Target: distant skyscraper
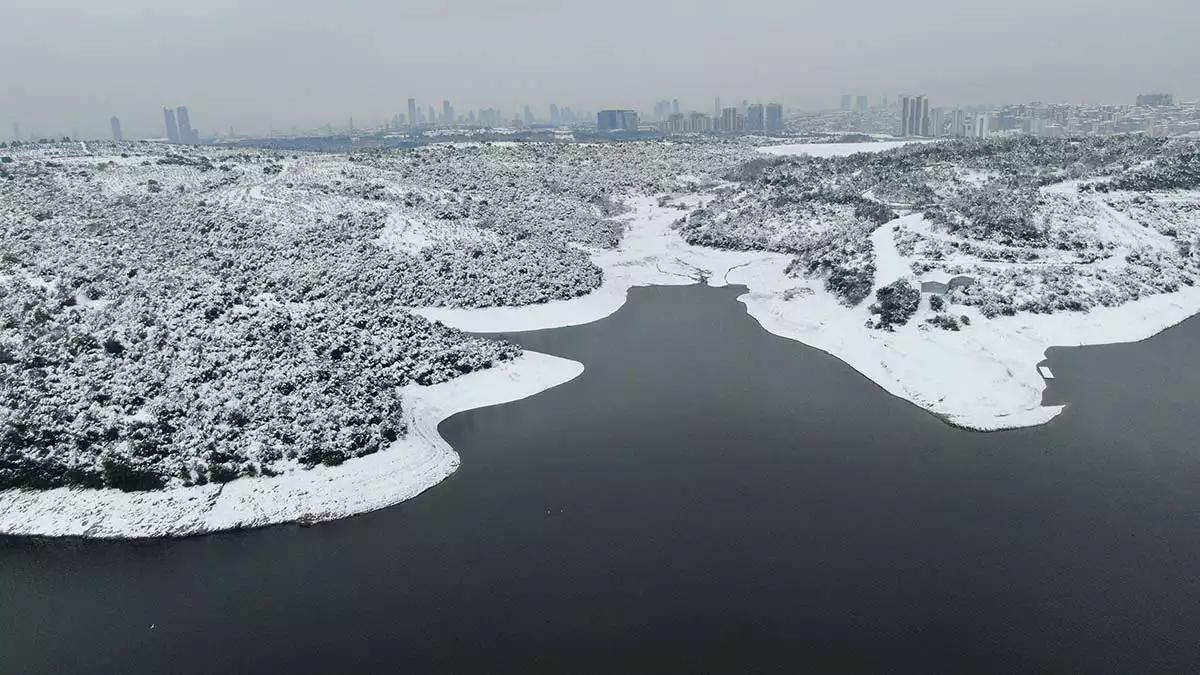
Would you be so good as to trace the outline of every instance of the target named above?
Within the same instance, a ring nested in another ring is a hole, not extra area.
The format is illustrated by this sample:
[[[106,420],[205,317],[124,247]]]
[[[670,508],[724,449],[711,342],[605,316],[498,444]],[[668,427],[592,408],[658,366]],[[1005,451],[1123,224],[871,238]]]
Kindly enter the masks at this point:
[[[747,112],[747,131],[760,132],[765,130],[765,110],[763,104],[753,104],[748,107]]]
[[[671,113],[676,114],[680,113],[680,103],[678,99],[673,99],[671,106]]]
[[[416,100],[413,98],[409,98],[407,102],[408,112],[408,120],[410,126],[415,126],[419,124]]]
[[[840,104],[840,110],[847,111],[851,110],[852,96],[848,94],[841,95]]]
[[[427,121],[433,124],[436,124],[438,119],[436,109],[432,106],[428,106],[428,114]]]
[[[118,117],[114,116],[110,120],[110,124],[112,139],[113,141],[118,142],[123,141],[123,136],[121,123]]]
[[[945,135],[945,122],[946,118],[944,110],[940,107],[929,110],[929,126],[926,135],[940,137]]]
[[[714,98],[714,119],[718,119],[722,117],[721,100],[719,96]]]
[[[966,113],[961,109],[955,109],[950,118],[950,127],[949,132],[952,137],[963,137],[967,135]]]
[[[739,111],[737,107],[727,108],[722,110],[720,126],[720,130],[726,132],[733,133],[741,130],[739,127]]]
[[[196,143],[196,133],[191,126],[189,112],[186,107],[181,106],[176,109],[177,131],[180,143]]]
[[[443,100],[443,124],[450,125],[454,124],[455,120],[454,110],[451,104],[448,100]]]
[[[529,106],[525,105],[523,112],[523,121],[526,126],[532,126],[535,122],[535,118]]]
[[[765,127],[767,131],[772,132],[781,131],[783,128],[783,105],[776,103],[769,103],[765,109]]]
[[[552,124],[556,126],[562,124],[562,119],[560,113],[559,107],[555,104],[551,104],[549,111],[551,125]]]
[[[637,131],[639,126],[639,121],[637,113],[631,110],[604,110],[597,113],[597,129],[602,132],[621,131]]]
[[[977,114],[975,118],[973,137],[980,139],[985,139],[990,135],[991,127],[991,119],[989,115],[983,114]]]
[[[869,101],[868,97],[863,95],[858,95],[856,103],[858,112],[864,113],[868,112],[869,108]]]
[[[163,111],[166,130],[168,141],[172,143],[179,143],[180,139],[179,128],[177,124],[175,111],[169,108],[164,108]]]
[[[900,136],[929,136],[930,125],[928,99],[924,96],[902,96],[901,101],[901,115]]]

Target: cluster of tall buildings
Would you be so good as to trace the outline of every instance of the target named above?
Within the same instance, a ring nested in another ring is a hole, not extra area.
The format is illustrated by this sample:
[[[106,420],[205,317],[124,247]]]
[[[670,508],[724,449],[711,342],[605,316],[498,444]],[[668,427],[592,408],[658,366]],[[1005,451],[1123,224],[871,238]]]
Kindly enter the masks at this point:
[[[901,107],[900,136],[907,137],[911,136],[926,137],[933,135],[931,132],[934,128],[930,114],[928,98],[921,96],[901,96]]]
[[[181,106],[174,109],[168,107],[163,109],[165,127],[168,141],[173,143],[193,144],[199,142],[199,133],[192,127],[188,107]],[[114,135],[117,130],[114,128]]]
[[[697,111],[681,112],[678,99],[658,102],[655,106],[655,115],[658,130],[667,134],[760,132],[775,132],[783,130],[783,106],[777,103],[761,104],[750,104],[744,101],[740,107],[721,107],[721,99],[717,96],[714,100],[714,111],[712,115]]]
[[[840,109],[843,111],[853,111],[861,113],[866,113],[869,109],[869,97],[865,95],[860,95],[854,96],[847,94],[842,94],[840,102]]]
[[[527,104],[521,112],[506,116],[499,108],[488,108],[467,111],[465,115],[456,111],[453,105],[447,100],[442,101],[440,112],[432,106],[428,107],[427,111],[418,106],[416,99],[410,98],[407,102],[407,114],[399,113],[392,116],[391,125],[393,129],[432,127],[437,126],[448,127],[457,126],[494,128],[499,127],[521,128],[547,122],[554,126],[574,124],[581,119],[570,107],[561,107],[554,103],[549,106],[549,116],[548,121],[538,117]]]
[[[597,112],[597,129],[601,132],[636,132],[639,128],[639,116],[636,111],[628,110],[611,109]]]
[[[1169,94],[1158,93],[1156,94],[1142,94],[1137,97],[1136,105],[1139,107],[1170,107],[1174,106],[1174,100],[1173,95]]]
[[[681,114],[681,108],[679,99],[673,99],[671,100],[662,100],[655,103],[654,110],[654,121],[661,122],[668,120],[671,115],[676,115]]]

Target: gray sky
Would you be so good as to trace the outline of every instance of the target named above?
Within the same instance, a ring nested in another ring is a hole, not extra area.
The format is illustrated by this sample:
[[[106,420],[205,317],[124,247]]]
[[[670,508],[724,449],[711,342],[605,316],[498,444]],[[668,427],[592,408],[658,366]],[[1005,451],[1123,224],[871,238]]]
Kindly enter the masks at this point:
[[[790,107],[835,107],[839,93],[868,94],[873,101],[902,92],[927,93],[935,105],[1029,100],[1129,103],[1138,92],[1168,91],[1180,99],[1200,99],[1200,41],[1188,33],[1200,26],[1200,0],[1161,0],[1115,3],[1092,0],[640,0],[133,0],[0,0],[0,138],[8,137],[13,121],[38,132],[107,136],[107,118],[119,115],[129,136],[162,135],[161,106],[187,105],[201,133],[341,125],[352,115],[359,125],[375,124],[405,109],[409,95],[426,107],[448,97],[459,111],[497,105],[509,114],[528,102],[543,116],[550,101],[580,109],[628,107],[649,111],[657,98],[680,98],[684,107],[710,111],[713,99],[779,101]]]

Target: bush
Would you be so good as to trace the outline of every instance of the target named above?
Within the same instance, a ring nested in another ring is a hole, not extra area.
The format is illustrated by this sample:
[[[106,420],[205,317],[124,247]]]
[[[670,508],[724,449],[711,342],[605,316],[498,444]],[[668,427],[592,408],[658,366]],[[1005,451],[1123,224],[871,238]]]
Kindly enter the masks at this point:
[[[960,330],[959,321],[950,315],[940,314],[929,318],[927,321],[932,325],[936,326],[945,330],[958,331]]]
[[[900,279],[876,291],[877,302],[869,307],[871,313],[879,316],[878,327],[887,330],[893,330],[894,326],[907,324],[919,307],[920,292],[905,279]]]
[[[930,300],[930,308],[936,312],[942,312],[945,308],[945,301],[943,297],[939,295],[931,295]]]

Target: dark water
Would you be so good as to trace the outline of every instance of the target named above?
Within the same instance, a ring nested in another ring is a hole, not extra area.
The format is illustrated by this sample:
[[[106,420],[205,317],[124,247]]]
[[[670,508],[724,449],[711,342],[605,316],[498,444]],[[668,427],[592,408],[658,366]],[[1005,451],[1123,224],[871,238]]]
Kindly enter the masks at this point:
[[[1066,414],[1043,428],[991,434],[959,431],[888,395],[832,357],[763,332],[734,299],[737,291],[691,287],[636,289],[621,312],[595,325],[514,336],[527,347],[583,361],[583,377],[523,402],[457,415],[441,428],[465,460],[458,474],[422,497],[392,509],[314,528],[289,526],[176,541],[129,543],[0,539],[0,673],[412,672],[610,673],[621,672],[1195,672],[1200,665],[1200,374],[1195,366],[1200,324],[1194,320],[1142,344],[1051,351],[1048,362],[1059,377],[1047,397],[1072,402]]]

